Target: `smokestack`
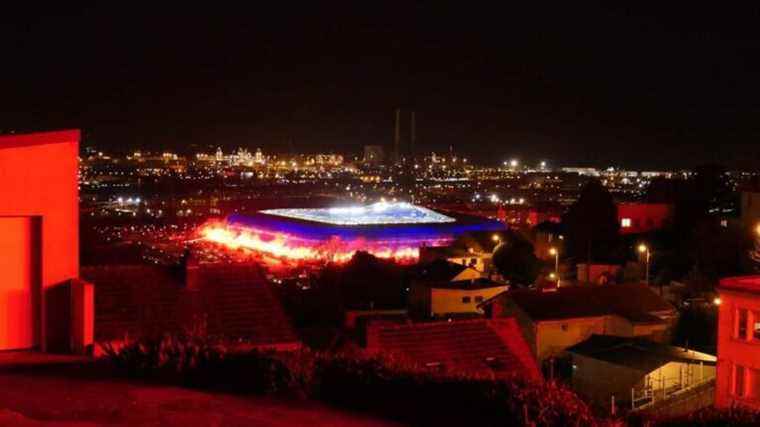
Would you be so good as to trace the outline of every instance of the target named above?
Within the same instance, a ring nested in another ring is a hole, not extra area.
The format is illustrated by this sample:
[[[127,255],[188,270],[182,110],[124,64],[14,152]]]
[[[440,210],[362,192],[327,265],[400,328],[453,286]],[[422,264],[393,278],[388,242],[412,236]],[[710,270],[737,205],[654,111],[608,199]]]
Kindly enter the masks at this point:
[[[400,109],[396,109],[395,114],[395,127],[394,140],[393,161],[398,163],[399,159],[400,134]]]
[[[411,135],[409,149],[409,153],[410,157],[414,157],[414,150],[416,139],[416,124],[415,113],[413,110],[411,113]]]

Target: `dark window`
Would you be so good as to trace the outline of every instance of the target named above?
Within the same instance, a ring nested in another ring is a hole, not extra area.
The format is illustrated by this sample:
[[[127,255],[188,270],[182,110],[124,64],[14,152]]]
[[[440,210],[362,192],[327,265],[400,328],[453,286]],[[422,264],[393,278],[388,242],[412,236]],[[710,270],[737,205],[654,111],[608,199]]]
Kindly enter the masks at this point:
[[[749,369],[749,374],[750,378],[749,382],[750,386],[750,389],[747,394],[750,399],[756,400],[760,400],[760,370],[754,369]]]
[[[745,309],[738,309],[738,323],[737,338],[742,340],[746,340],[747,338],[748,311]]]
[[[744,392],[745,388],[744,389],[745,379],[745,367],[737,365],[735,367],[734,386],[733,390],[735,396],[742,397],[744,396]]]
[[[479,302],[478,303],[483,301],[484,300],[483,296],[476,296],[475,298],[475,302]]]
[[[463,297],[462,300],[463,303],[470,303],[471,301],[471,297],[467,296],[465,297]]]

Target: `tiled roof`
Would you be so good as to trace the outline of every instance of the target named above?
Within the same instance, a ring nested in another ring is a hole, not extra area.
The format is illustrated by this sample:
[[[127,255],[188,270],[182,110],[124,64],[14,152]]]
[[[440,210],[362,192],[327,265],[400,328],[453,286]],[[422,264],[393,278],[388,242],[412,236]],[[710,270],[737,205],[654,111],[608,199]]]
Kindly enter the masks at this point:
[[[394,354],[423,366],[439,366],[447,372],[470,373],[492,373],[498,376],[514,375],[523,375],[529,379],[540,380],[541,375],[529,347],[525,341],[517,324],[513,318],[493,320],[468,320],[419,323],[406,325],[373,327],[368,330],[368,350]]]
[[[516,290],[502,294],[501,298],[511,298],[532,320],[545,320],[616,315],[623,317],[635,323],[658,323],[663,320],[654,313],[668,313],[674,311],[674,307],[650,290],[648,286],[639,284],[587,286],[566,286],[550,292],[544,292],[532,290]]]
[[[182,331],[205,321],[208,334],[243,339],[254,346],[297,345],[298,339],[278,300],[267,282],[258,271],[227,266],[221,268],[205,266],[199,269],[200,285],[197,291],[186,290],[182,273],[159,266],[109,266],[82,268],[81,276],[95,285],[95,341],[122,339],[127,333],[131,336]]]

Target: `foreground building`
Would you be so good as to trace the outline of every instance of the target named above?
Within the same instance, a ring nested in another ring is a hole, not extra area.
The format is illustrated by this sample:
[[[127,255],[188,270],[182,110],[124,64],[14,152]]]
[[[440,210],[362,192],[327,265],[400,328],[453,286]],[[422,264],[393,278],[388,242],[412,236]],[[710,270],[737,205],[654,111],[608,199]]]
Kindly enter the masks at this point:
[[[593,334],[590,338],[567,349],[572,358],[572,386],[575,391],[601,406],[606,406],[615,396],[615,402],[634,409],[641,409],[656,406],[660,406],[677,401],[679,396],[688,396],[691,405],[687,409],[693,410],[713,403],[713,390],[716,371],[716,357],[711,355],[687,349],[654,342],[646,339]],[[700,397],[699,402],[695,402],[695,397]]]
[[[722,279],[718,289],[720,301],[718,321],[718,367],[716,391],[716,407],[727,407],[739,405],[760,409],[760,276],[745,276]]]
[[[84,352],[91,346],[93,337],[93,287],[79,279],[78,149],[80,134],[78,130],[20,135],[0,136],[0,273],[0,350],[35,349],[54,352]]]

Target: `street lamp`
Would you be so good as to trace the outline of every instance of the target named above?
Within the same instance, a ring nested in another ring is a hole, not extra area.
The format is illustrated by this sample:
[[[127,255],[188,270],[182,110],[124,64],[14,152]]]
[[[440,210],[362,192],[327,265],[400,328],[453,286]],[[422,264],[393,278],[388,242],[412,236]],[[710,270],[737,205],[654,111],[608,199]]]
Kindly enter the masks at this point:
[[[649,285],[650,265],[650,259],[651,253],[647,245],[646,245],[642,243],[638,246],[638,250],[640,254],[645,254],[646,271],[645,276],[645,281],[647,285]]]
[[[556,275],[557,283],[557,287],[561,286],[560,285],[560,278],[558,269],[559,265],[559,252],[556,247],[551,247],[549,250],[549,254],[555,257],[555,270],[554,274]]]

